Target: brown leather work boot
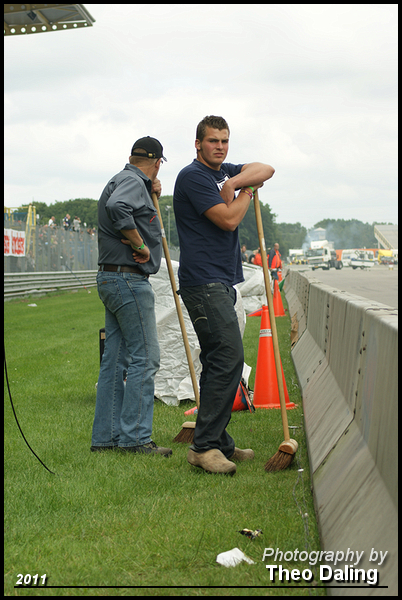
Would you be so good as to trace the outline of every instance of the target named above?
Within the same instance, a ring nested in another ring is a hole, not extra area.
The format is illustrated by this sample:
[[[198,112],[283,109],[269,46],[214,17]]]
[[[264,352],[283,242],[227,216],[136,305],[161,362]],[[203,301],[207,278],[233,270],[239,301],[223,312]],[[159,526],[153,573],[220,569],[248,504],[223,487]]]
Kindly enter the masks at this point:
[[[202,453],[195,452],[191,449],[189,449],[187,459],[190,464],[201,468],[210,473],[220,473],[233,475],[236,471],[236,465],[227,459],[222,452],[217,449],[212,449]]]
[[[231,461],[236,461],[241,462],[254,459],[254,451],[250,449],[240,449],[235,447],[235,449],[233,455],[228,459]]]

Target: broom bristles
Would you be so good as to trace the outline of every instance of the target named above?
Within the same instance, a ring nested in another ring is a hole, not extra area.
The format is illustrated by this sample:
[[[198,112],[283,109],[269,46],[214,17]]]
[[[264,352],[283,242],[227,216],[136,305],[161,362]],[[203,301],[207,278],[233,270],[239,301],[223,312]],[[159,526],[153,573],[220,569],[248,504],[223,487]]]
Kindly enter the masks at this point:
[[[173,441],[177,443],[193,443],[194,439],[194,433],[195,423],[187,422],[183,424],[182,429],[179,433],[174,439]]]
[[[266,472],[274,472],[283,470],[290,466],[294,458],[295,454],[291,454],[278,450],[274,456],[269,459],[264,468]]]

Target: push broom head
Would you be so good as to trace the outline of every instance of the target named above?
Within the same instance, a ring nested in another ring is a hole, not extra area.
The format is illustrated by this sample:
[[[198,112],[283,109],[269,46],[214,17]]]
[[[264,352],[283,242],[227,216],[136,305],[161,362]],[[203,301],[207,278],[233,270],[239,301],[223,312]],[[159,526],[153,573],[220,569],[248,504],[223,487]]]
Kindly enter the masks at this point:
[[[298,443],[294,439],[290,439],[283,442],[280,446],[277,453],[269,459],[264,468],[266,472],[274,472],[284,470],[290,466],[294,458],[296,452],[298,448]]]
[[[182,426],[182,430],[179,433],[174,439],[173,441],[177,443],[192,443],[194,440],[194,436],[195,422],[184,422]]]

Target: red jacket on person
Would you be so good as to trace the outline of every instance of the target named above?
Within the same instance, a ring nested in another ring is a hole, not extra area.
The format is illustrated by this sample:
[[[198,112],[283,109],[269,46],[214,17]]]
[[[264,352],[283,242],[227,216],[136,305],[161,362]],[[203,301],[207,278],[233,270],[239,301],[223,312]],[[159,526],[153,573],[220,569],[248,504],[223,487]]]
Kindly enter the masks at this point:
[[[272,251],[272,249],[269,255],[268,265],[270,269],[281,269],[282,267],[281,259],[281,255],[279,251]]]
[[[257,252],[254,257],[253,265],[254,264],[262,267],[262,257],[260,253],[258,252]]]

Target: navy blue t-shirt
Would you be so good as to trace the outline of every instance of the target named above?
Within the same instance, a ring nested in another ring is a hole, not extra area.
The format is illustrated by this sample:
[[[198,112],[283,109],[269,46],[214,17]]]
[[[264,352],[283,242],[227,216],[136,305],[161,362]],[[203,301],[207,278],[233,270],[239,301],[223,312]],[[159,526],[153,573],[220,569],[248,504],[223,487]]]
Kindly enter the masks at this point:
[[[235,165],[228,163],[223,163],[219,171],[213,170],[196,159],[192,163],[181,170],[176,179],[173,202],[180,247],[179,283],[181,287],[196,286],[216,282],[221,282],[231,286],[244,280],[242,268],[240,247],[237,228],[234,232],[222,230],[203,214],[206,210],[219,203],[225,203],[219,193],[226,180],[239,174],[243,165]]]

